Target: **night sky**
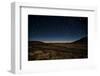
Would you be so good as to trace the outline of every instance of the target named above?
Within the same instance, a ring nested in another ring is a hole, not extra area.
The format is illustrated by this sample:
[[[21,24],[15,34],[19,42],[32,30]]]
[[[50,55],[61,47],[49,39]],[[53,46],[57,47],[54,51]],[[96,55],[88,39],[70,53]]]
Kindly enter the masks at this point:
[[[51,16],[35,15],[28,15],[28,40],[31,41],[42,41],[46,42],[47,40],[47,42],[52,41],[50,42],[55,41],[57,42],[58,41],[72,42],[77,40],[83,37],[87,36],[88,32],[87,34],[88,29],[87,31],[88,25],[88,18],[86,17],[78,17],[62,16]]]

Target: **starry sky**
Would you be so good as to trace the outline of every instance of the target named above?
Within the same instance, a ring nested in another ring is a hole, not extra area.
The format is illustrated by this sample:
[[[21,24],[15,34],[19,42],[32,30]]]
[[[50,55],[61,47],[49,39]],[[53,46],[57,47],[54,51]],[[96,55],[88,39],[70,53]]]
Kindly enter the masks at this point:
[[[79,17],[63,16],[54,16],[38,15],[28,15],[28,40],[31,41],[45,41],[43,42],[48,41],[49,43],[49,41],[53,42],[51,41],[57,41],[55,42],[59,41],[72,42],[77,40],[88,35],[87,30],[88,32],[87,28],[88,30],[88,18],[86,17]]]

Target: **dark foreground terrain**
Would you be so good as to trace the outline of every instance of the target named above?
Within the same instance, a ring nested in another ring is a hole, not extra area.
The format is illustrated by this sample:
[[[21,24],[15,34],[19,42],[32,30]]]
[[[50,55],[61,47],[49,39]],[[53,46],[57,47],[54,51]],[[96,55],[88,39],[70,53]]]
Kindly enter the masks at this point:
[[[28,59],[29,61],[36,60],[45,60],[60,59],[75,59],[84,58],[88,58],[88,51],[87,46],[88,48],[87,43],[85,40],[84,42],[82,41],[86,39],[81,39],[72,43],[45,43],[38,41],[29,41],[28,46]]]

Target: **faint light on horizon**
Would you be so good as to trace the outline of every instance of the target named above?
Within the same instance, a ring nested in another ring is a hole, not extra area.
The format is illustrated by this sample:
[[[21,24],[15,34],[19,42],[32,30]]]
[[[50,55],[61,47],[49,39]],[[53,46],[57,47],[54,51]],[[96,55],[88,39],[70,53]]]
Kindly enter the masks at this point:
[[[43,41],[41,42],[48,43],[72,43],[74,41]]]

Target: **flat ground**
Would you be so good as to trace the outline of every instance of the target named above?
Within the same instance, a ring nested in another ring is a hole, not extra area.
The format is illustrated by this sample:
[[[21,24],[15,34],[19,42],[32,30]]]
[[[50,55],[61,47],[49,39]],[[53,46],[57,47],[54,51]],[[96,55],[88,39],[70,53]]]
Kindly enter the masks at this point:
[[[32,42],[29,42],[28,49],[28,59],[29,61],[36,60],[48,60],[63,59],[77,59],[84,58],[88,58],[88,53],[87,44],[73,43],[38,43],[34,42],[36,43]]]

